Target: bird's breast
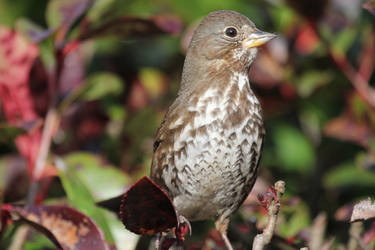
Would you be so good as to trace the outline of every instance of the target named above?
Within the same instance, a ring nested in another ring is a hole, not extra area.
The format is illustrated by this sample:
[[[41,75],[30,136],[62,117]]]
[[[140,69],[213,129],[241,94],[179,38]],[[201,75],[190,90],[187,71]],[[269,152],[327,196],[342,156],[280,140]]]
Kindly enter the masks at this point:
[[[236,209],[241,201],[250,191],[256,172],[263,132],[260,105],[250,89],[247,76],[238,74],[233,76],[228,84],[220,87],[208,88],[197,96],[191,96],[192,100],[178,119],[169,125],[169,129],[181,128],[178,133],[174,133],[171,148],[172,153],[168,154],[165,165],[171,165],[163,173],[163,179],[168,188],[173,195],[176,208],[183,215],[193,220],[211,218],[221,213],[217,208],[229,208]],[[227,197],[238,197],[233,199]]]

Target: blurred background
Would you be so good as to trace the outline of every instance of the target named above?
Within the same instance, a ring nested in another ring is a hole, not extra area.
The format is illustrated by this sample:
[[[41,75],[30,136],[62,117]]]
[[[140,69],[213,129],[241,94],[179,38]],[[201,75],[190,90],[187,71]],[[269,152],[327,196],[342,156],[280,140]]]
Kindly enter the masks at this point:
[[[276,234],[269,249],[294,249],[313,244],[314,232],[322,232],[317,249],[329,248],[354,249],[361,243],[374,248],[375,223],[367,221],[353,228],[349,222],[353,204],[368,197],[374,198],[375,182],[375,26],[375,1],[345,0],[280,0],[184,1],[162,0],[149,1],[141,0],[49,0],[0,0],[0,205],[34,198],[36,204],[68,204],[92,218],[105,234],[105,240],[118,249],[147,249],[151,237],[140,237],[126,231],[114,213],[98,207],[95,203],[121,194],[142,175],[149,175],[153,138],[167,108],[176,96],[185,54],[192,32],[201,19],[211,11],[223,9],[235,10],[247,16],[262,30],[280,35],[262,48],[250,72],[251,85],[262,103],[267,134],[256,187],[233,219],[229,234],[235,249],[250,249],[253,236],[266,224],[266,211],[259,205],[256,196],[279,179],[287,183]],[[186,249],[219,249],[224,247],[211,222],[193,223],[193,236],[187,238]],[[24,236],[20,249],[48,249],[53,247],[46,237],[30,229]],[[6,229],[3,219],[1,249],[14,248],[21,226],[11,222]],[[358,239],[353,243],[350,236],[355,234]]]

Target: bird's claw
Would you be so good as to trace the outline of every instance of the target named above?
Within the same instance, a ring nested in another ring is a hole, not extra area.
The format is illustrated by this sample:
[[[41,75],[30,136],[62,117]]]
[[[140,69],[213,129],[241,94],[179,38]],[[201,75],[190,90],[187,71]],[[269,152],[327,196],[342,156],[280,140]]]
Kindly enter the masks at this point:
[[[184,240],[184,236],[189,232],[190,237],[192,233],[192,230],[190,222],[183,216],[179,215],[178,218],[178,224],[175,230],[176,237],[179,241],[183,242]]]

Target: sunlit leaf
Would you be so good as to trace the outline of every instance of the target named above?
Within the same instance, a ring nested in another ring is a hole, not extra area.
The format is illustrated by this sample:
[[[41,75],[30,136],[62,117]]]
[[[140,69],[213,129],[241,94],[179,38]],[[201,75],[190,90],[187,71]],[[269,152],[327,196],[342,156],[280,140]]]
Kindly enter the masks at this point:
[[[66,166],[62,159],[56,162],[60,170],[59,176],[61,180],[64,189],[67,195],[70,204],[79,210],[83,212],[92,218],[98,225],[103,231],[106,237],[109,242],[113,242],[113,238],[105,216],[103,211],[99,207],[95,206],[95,200],[93,196],[77,172],[74,168],[70,166]]]
[[[139,76],[140,80],[142,83],[146,88],[149,95],[153,98],[155,98],[159,96],[166,88],[165,82],[166,80],[165,76],[159,71],[155,69],[149,68],[143,68],[140,72]]]
[[[119,194],[123,193],[125,187],[129,182],[129,181],[125,174],[115,167],[105,163],[104,161],[97,156],[93,154],[82,152],[76,152],[65,156],[64,160],[66,164],[69,168],[74,168],[76,173],[79,178],[90,191],[96,201],[101,200],[107,199]]]

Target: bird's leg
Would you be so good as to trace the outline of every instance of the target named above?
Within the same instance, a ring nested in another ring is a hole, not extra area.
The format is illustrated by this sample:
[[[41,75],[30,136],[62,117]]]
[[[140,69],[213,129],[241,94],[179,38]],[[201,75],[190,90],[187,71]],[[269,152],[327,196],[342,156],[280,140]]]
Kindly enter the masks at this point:
[[[220,233],[223,240],[228,250],[233,250],[233,248],[227,236],[227,231],[229,223],[229,219],[225,216],[225,218],[223,215],[215,222],[215,226],[216,228],[219,232]]]
[[[160,232],[156,234],[155,246],[155,250],[160,250],[161,243],[162,233]]]

